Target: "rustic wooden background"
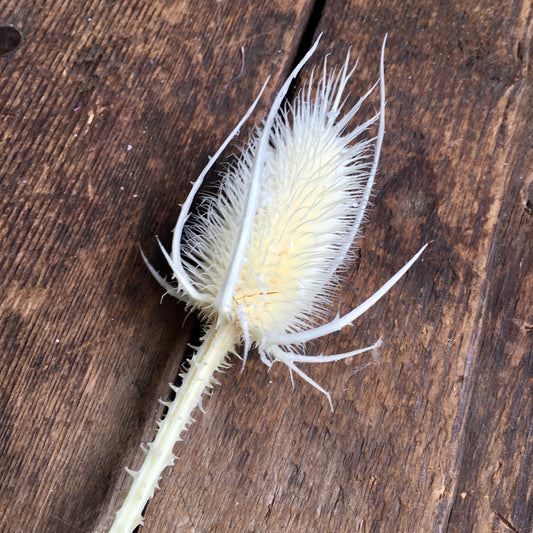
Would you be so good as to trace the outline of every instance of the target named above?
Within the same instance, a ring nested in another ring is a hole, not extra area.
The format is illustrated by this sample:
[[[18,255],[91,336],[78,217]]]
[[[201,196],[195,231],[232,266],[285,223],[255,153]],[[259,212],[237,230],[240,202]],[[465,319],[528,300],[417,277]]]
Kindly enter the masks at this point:
[[[311,376],[331,391],[336,410],[332,414],[324,397],[298,379],[294,391],[286,369],[276,365],[269,374],[257,357],[251,357],[243,374],[237,364],[227,374],[177,452],[180,458],[147,508],[146,532],[525,532],[533,530],[533,328],[532,35],[532,7],[528,0],[451,1],[411,0],[368,1],[132,0],[1,0],[0,9],[0,65],[1,293],[0,530],[7,533],[105,531],[130,484],[124,466],[137,467],[143,457],[138,444],[151,440],[162,408],[156,398],[167,398],[189,343],[199,336],[199,324],[175,300],[165,299],[139,257],[140,244],[159,269],[165,269],[154,235],[167,242],[190,183],[248,107],[268,74],[274,75],[256,115],[264,116],[276,88],[320,31],[326,32],[313,64],[331,52],[333,62],[342,60],[351,45],[361,63],[349,89],[357,96],[377,79],[380,46],[386,32],[387,127],[374,210],[370,213],[359,261],[346,283],[338,309],[345,312],[374,291],[425,242],[433,241],[425,256],[393,291],[352,327],[313,345],[310,353],[362,347],[381,336],[386,340],[377,361],[365,359],[307,368]]]

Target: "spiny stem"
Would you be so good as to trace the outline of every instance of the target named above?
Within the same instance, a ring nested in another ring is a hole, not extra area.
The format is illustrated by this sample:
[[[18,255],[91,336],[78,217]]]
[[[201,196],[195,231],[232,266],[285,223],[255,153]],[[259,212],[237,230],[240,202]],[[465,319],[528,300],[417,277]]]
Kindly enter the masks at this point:
[[[234,348],[235,342],[239,337],[234,325],[229,323],[210,327],[204,337],[201,345],[191,360],[189,370],[183,376],[183,382],[180,388],[172,386],[176,393],[176,397],[170,404],[166,415],[159,423],[159,429],[153,442],[148,444],[146,457],[140,470],[135,472],[128,470],[134,478],[132,486],[108,533],[130,533],[143,522],[142,512],[147,502],[153,495],[162,472],[166,466],[172,466],[176,457],[173,453],[174,444],[180,440],[180,435],[194,420],[191,415],[194,409],[201,404],[202,395],[217,382],[214,376],[215,371],[225,366],[227,354]]]

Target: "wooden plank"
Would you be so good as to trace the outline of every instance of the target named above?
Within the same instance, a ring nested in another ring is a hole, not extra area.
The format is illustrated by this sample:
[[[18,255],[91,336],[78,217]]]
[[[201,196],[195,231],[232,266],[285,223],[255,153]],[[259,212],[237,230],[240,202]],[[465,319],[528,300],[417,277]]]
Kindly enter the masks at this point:
[[[433,241],[423,261],[379,304],[350,328],[314,344],[308,353],[343,351],[385,338],[378,360],[347,361],[308,369],[311,376],[332,392],[336,412],[331,413],[323,396],[298,380],[293,391],[287,370],[274,366],[269,374],[256,356],[230,370],[177,451],[180,461],[161,479],[161,490],[149,504],[146,531],[296,531],[529,531],[533,522],[531,498],[532,338],[531,47],[531,7],[527,2],[439,4],[412,1],[379,3],[330,1],[316,7],[302,0],[289,7],[241,2],[81,2],[68,4],[50,0],[44,8],[13,1],[0,4],[3,21],[21,29],[24,38],[20,48],[1,58],[2,182],[0,233],[3,251],[1,286],[0,531],[105,531],[131,482],[122,467],[140,464],[139,443],[151,440],[161,409],[155,399],[169,395],[167,382],[175,378],[188,341],[199,336],[199,327],[183,308],[166,298],[159,306],[160,292],[139,259],[139,242],[161,270],[164,266],[152,239],[157,232],[166,243],[192,179],[251,102],[268,73],[275,74],[256,116],[264,114],[275,87],[317,32],[326,32],[315,60],[331,51],[333,63],[342,61],[349,45],[361,61],[350,89],[356,97],[376,80],[380,45],[387,31],[387,130],[376,197],[361,246],[360,261],[345,283],[338,311],[347,311],[374,291],[425,242]]]
[[[156,398],[167,397],[194,327],[193,318],[184,323],[185,311],[167,298],[160,306],[161,293],[139,258],[139,243],[161,268],[162,262],[155,245],[155,233],[166,243],[190,183],[257,94],[259,81],[274,73],[271,90],[294,58],[294,48],[307,22],[308,2],[262,7],[246,2],[107,2],[101,1],[32,3],[15,1],[1,3],[2,21],[20,29],[24,40],[18,49],[0,59],[2,71],[2,161],[1,236],[4,259],[2,263],[2,460],[0,508],[0,531],[64,531],[93,530],[103,514],[110,519],[130,482],[123,468],[135,462],[140,443],[151,439],[161,408]],[[241,45],[245,51],[243,76],[233,82],[241,68]],[[260,105],[263,114],[268,99]]]

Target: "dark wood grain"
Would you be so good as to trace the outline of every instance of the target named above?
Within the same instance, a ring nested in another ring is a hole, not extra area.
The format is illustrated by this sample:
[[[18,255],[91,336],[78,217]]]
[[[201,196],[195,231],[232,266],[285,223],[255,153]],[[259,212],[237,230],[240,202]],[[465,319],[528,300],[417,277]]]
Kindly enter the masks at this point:
[[[139,244],[162,271],[165,267],[153,241],[156,233],[167,244],[180,207],[194,178],[250,104],[268,74],[274,75],[256,115],[264,115],[276,87],[319,31],[325,33],[314,63],[330,52],[332,62],[342,61],[350,45],[361,61],[349,91],[358,96],[377,79],[380,45],[387,31],[387,130],[376,194],[356,267],[348,275],[337,310],[345,312],[372,293],[425,242],[432,241],[425,255],[400,284],[354,326],[310,346],[309,353],[345,351],[384,338],[379,357],[312,367],[307,371],[333,394],[334,414],[321,394],[296,379],[294,391],[287,370],[275,365],[269,374],[257,357],[251,357],[243,374],[237,364],[226,375],[176,452],[180,458],[148,506],[145,532],[428,532],[526,532],[532,530],[533,317],[532,52],[532,13],[530,2],[300,2],[131,1],[32,2],[0,0],[0,23],[20,28],[23,38],[19,48],[0,57],[1,80],[0,323],[0,530],[8,532],[106,531],[131,482],[123,467],[137,467],[143,458],[138,444],[151,440],[162,409],[156,398],[167,398],[189,343],[201,334],[196,319],[161,293],[140,260]]]

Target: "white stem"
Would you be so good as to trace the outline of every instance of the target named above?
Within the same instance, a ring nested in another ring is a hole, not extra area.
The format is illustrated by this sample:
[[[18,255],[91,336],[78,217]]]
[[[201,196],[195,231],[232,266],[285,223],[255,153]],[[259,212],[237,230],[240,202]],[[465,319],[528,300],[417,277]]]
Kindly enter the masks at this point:
[[[143,522],[142,512],[147,502],[153,495],[163,470],[168,466],[172,466],[176,457],[173,453],[173,447],[180,438],[180,434],[194,421],[191,414],[196,407],[201,405],[202,395],[217,382],[214,376],[215,371],[225,366],[227,353],[231,351],[238,336],[232,323],[218,326],[212,326],[207,332],[201,345],[191,360],[189,369],[183,377],[183,382],[180,388],[172,387],[176,393],[175,399],[170,403],[167,414],[159,423],[159,429],[153,442],[148,444],[146,457],[140,470],[135,472],[129,471],[134,479],[132,486],[108,533],[130,533]]]

